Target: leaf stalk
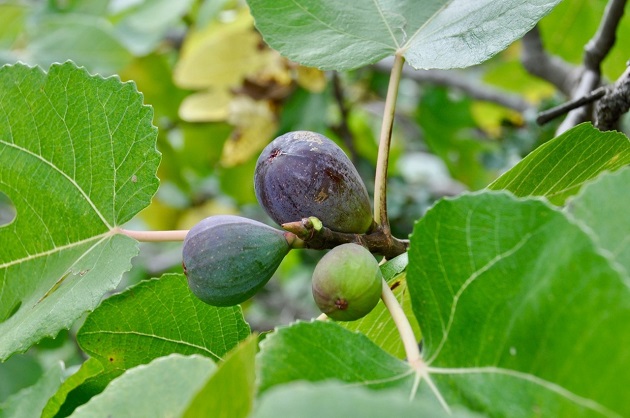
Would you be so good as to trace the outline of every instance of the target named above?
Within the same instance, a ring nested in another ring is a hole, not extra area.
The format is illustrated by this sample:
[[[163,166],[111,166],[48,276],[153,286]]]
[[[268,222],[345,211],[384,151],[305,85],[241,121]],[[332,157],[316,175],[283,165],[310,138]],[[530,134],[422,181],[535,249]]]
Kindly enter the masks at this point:
[[[386,195],[387,183],[387,176],[391,137],[394,119],[396,103],[401,76],[404,63],[404,58],[401,53],[396,53],[390,75],[380,136],[376,169],[374,199],[374,218],[376,222],[382,229],[385,234],[390,234],[390,227],[387,212],[387,199]]]
[[[128,236],[139,241],[148,242],[167,242],[172,241],[176,242],[184,240],[189,230],[179,230],[157,231],[138,231],[125,229],[116,227],[111,230],[112,234],[120,234]]]
[[[413,369],[422,374],[426,373],[426,366],[419,349],[418,343],[416,340],[415,335],[408,319],[401,306],[385,280],[383,278],[382,285],[382,292],[381,297],[391,316],[399,332],[407,358],[407,360]]]

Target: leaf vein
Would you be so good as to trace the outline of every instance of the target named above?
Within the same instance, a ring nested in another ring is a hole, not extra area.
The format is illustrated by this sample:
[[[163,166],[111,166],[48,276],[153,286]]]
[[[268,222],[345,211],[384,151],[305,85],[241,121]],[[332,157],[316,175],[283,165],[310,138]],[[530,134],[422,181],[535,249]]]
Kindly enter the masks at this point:
[[[563,397],[571,402],[599,413],[605,416],[613,418],[620,418],[622,416],[591,399],[579,395],[572,392],[558,384],[528,373],[497,367],[489,366],[487,367],[447,368],[441,368],[429,367],[427,372],[435,374],[454,375],[477,374],[494,374],[505,375],[530,382],[540,386]]]
[[[90,197],[82,188],[76,181],[58,167],[51,162],[44,158],[44,157],[33,152],[16,144],[10,143],[0,139],[0,143],[18,150],[34,157],[45,163],[56,171],[69,181],[79,192],[92,208],[101,220],[106,227],[111,230],[112,228],[108,221],[104,217]]]

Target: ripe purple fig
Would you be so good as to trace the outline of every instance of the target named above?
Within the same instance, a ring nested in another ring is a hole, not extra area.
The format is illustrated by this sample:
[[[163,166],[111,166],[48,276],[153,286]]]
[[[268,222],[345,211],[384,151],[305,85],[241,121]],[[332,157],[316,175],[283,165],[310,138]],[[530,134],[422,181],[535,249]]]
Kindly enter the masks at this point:
[[[207,218],[195,225],[186,236],[183,246],[183,265],[190,289],[199,299],[213,306],[231,306],[243,302],[255,294],[272,276],[290,248],[283,232],[256,221],[237,216],[221,215]]]
[[[338,246],[329,251],[317,264],[313,273],[312,288],[314,299],[320,310],[330,318],[341,321],[350,321],[360,319],[369,313],[378,303],[382,288],[382,275],[378,263],[372,254],[365,248],[357,244],[350,243]]]
[[[256,196],[260,204],[274,221],[281,225],[313,216],[318,218],[326,227],[337,232],[356,233],[365,233],[372,227],[373,221],[369,198],[366,188],[354,166],[342,150],[334,142],[322,135],[306,131],[298,131],[285,134],[272,141],[262,152],[257,162],[254,179]]]

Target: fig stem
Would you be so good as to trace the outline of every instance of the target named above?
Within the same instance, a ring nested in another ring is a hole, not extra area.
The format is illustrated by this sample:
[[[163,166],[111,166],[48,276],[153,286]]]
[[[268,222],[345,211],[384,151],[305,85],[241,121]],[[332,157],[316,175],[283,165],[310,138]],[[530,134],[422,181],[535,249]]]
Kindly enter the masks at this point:
[[[300,221],[286,223],[281,225],[283,229],[295,235],[305,243],[303,247],[313,249],[331,249],[339,245],[347,243],[356,243],[369,249],[370,252],[383,255],[389,259],[393,258],[403,253],[408,249],[409,241],[397,239],[390,234],[385,233],[380,226],[368,234],[361,234],[343,233],[334,231],[321,225],[318,219],[313,217],[309,218],[304,218]]]
[[[121,234],[126,235],[139,241],[148,242],[158,242],[179,241],[183,241],[188,233],[188,230],[179,230],[157,231],[143,231],[129,230],[117,227],[112,229],[112,234]]]
[[[393,320],[399,332],[405,351],[408,362],[412,368],[422,375],[426,374],[426,366],[419,349],[417,341],[410,323],[400,304],[384,279],[382,280],[382,290],[381,297]]]
[[[374,202],[374,219],[380,226],[385,234],[390,234],[390,227],[387,212],[387,198],[386,194],[387,184],[387,175],[389,155],[396,103],[402,70],[404,63],[404,58],[401,50],[395,54],[395,57],[390,76],[380,136],[375,179]]]
[[[324,321],[328,320],[328,316],[325,313],[321,313],[316,319],[318,321]]]

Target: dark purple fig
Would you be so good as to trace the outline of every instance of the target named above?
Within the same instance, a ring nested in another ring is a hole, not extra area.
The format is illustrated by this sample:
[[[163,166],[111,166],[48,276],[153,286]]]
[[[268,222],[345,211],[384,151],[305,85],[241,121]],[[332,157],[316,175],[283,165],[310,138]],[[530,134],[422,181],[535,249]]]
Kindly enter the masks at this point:
[[[290,248],[283,232],[256,221],[237,216],[221,215],[207,218],[195,225],[188,233],[183,244],[183,265],[191,291],[202,301],[215,306],[231,306],[243,302],[252,296],[267,283]]]
[[[262,152],[257,162],[255,173],[255,190],[258,201],[272,219],[280,225],[313,216],[321,220],[323,225],[334,231],[352,233],[365,233],[373,226],[373,220],[368,193],[363,182],[352,163],[341,149],[334,142],[322,135],[306,131],[298,131],[285,134],[272,141]]]
[[[357,244],[350,243],[338,246],[329,251],[317,264],[313,273],[312,288],[314,299],[320,310],[330,318],[341,321],[350,321],[360,319],[369,313],[377,304],[380,298],[382,287],[382,275],[378,263],[372,254],[365,248]]]

